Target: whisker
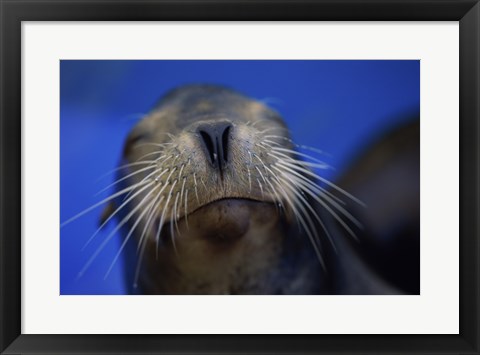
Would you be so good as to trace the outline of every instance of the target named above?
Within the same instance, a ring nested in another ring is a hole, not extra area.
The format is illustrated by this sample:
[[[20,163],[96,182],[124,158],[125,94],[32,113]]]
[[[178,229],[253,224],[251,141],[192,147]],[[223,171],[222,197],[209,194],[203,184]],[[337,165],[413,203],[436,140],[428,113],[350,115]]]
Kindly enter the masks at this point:
[[[141,182],[136,184],[135,184],[124,189],[104,199],[97,203],[82,211],[76,215],[65,221],[60,225],[61,228],[89,212],[102,205],[125,193],[126,193],[140,186],[146,182]]]
[[[257,120],[258,121],[254,121],[248,120],[247,122],[251,127],[256,128],[255,126],[259,124],[261,122]]]
[[[152,225],[153,225],[154,220],[153,218],[155,215],[156,210],[159,210],[161,206],[161,204],[165,197],[163,194],[161,197],[161,191],[157,194],[157,198],[160,197],[160,198],[157,203],[156,201],[156,206],[153,207],[150,218],[152,218],[153,219],[149,222],[151,226]],[[137,255],[139,254],[142,242],[142,238],[147,238],[147,235],[143,236],[143,232],[142,235],[137,245],[136,254]]]
[[[173,208],[171,212],[170,227],[170,235],[172,243],[173,248],[176,255],[178,256],[178,253],[175,240],[173,224],[174,213],[174,209]]]
[[[298,166],[294,164],[289,163],[285,161],[279,161],[275,164],[282,164],[292,168],[293,169],[300,171],[323,182],[338,191],[351,199],[361,206],[366,207],[366,205],[362,202],[346,191],[342,189],[328,180],[318,175],[307,169]]]
[[[288,159],[292,159],[299,163],[300,164],[325,169],[332,168],[328,164],[307,154],[302,153],[297,151],[283,148],[278,148],[272,147],[271,149],[277,154],[284,157]],[[319,164],[316,164],[309,162],[297,160],[293,158],[292,157],[282,153],[282,152],[286,152],[303,157],[309,159],[318,163]]]
[[[271,188],[276,200],[280,203],[281,206],[282,201],[273,185],[270,183],[269,179],[265,179],[258,168],[259,167],[256,167],[263,179],[270,187]],[[266,165],[260,157],[256,154],[253,155],[259,160],[259,161],[267,173],[269,171],[276,180],[276,176],[273,173]],[[277,208],[277,204],[275,204],[276,208]],[[279,213],[278,209],[277,209],[277,213]]]
[[[85,265],[81,270],[78,275],[78,277],[81,277],[104,248],[107,244],[120,229],[134,214],[138,210],[141,208],[150,195],[149,192],[142,200],[116,227],[104,240],[101,244],[89,259]]]
[[[197,182],[196,177],[196,173],[193,173],[194,181],[195,194],[196,194],[197,203],[200,204],[199,198],[198,195]]]
[[[155,183],[158,183],[160,177],[168,171],[168,169],[166,169],[161,172],[162,173],[158,173],[158,169],[144,177],[141,181],[141,182],[152,181],[150,179],[153,175],[158,174],[153,180]],[[133,191],[132,189],[124,198],[125,201]]]
[[[202,177],[200,177],[200,180],[205,190],[209,190],[208,189]]]
[[[177,190],[177,192],[176,197],[174,205],[174,209],[172,211],[172,216],[173,218],[174,216],[175,226],[178,234],[179,233],[180,233],[177,220],[177,209],[178,201],[180,194]],[[175,215],[173,216],[173,212],[175,212]]]
[[[167,172],[169,171],[169,168],[166,169],[161,172],[155,177],[154,181],[157,183],[159,182],[160,178],[161,177]]]
[[[313,247],[318,259],[324,270],[326,270],[326,266],[324,261],[323,256],[319,248],[318,241],[318,236],[313,233],[315,230],[313,223],[308,216],[308,214],[302,206],[302,205],[291,201],[288,194],[283,187],[284,186],[292,191],[292,188],[285,184],[278,184],[277,186],[282,189],[284,193],[286,198],[288,198],[290,206],[296,218],[299,223],[303,228],[307,235]],[[308,219],[305,222],[304,216]]]
[[[156,168],[152,164],[157,162],[154,160],[147,160],[149,161],[136,162],[123,165],[116,168],[104,174],[95,180],[97,181],[97,182],[101,180],[115,172],[119,171],[123,169],[129,168],[134,166],[147,165],[147,164],[152,165],[151,168]]]
[[[104,280],[107,278],[114,266],[116,262],[121,254],[127,243],[137,226],[140,222],[145,214],[149,213],[149,212],[153,207],[155,203],[155,198],[144,210],[137,219],[133,226],[130,228],[129,232],[123,241],[113,260],[104,276]],[[158,187],[154,187],[154,189],[156,188]]]
[[[256,153],[255,155],[256,157],[260,162],[265,170],[266,171],[273,177],[273,179],[277,180],[278,183],[281,183],[280,182],[273,172],[263,161]],[[282,202],[283,204],[283,202],[279,195],[278,195],[276,190],[270,182],[269,180],[268,183],[272,189],[273,193],[274,193],[275,197],[280,204],[281,207],[283,208]]]
[[[295,175],[301,178],[313,189],[318,193],[323,195],[327,195],[331,198],[335,200],[339,203],[345,205],[346,203],[342,200],[336,196],[334,195],[324,188],[314,183],[314,182],[297,172],[291,172],[295,174]],[[283,161],[283,159],[267,152],[267,154],[274,157],[279,161]],[[298,162],[300,162],[291,158],[287,158],[294,164]],[[272,164],[275,165],[277,164]]]
[[[107,219],[103,222],[91,237],[86,241],[81,250],[83,251],[90,243],[95,237],[108,223],[112,218],[138,195],[151,186],[151,184],[148,184],[139,190],[134,194],[126,201],[121,204],[114,212],[109,215]]]
[[[180,206],[181,204],[184,192],[185,185],[186,181],[186,179],[187,178],[183,177],[183,181],[181,189],[180,197],[179,210],[181,206]]]
[[[140,173],[151,169],[150,167],[146,167],[135,171],[135,172],[129,174],[115,181],[95,194],[95,196],[96,196],[104,192],[122,181],[123,181],[131,177]]]
[[[267,138],[271,138],[282,139],[287,141],[296,147],[318,153],[319,154],[327,156],[331,156],[332,155],[328,153],[317,148],[305,145],[299,144],[298,144],[292,140],[286,137],[273,135],[266,135],[263,137]],[[275,144],[280,145],[279,143],[272,141],[268,140],[270,142]],[[264,141],[268,141],[266,140],[264,140]]]
[[[133,147],[135,148],[139,148],[145,146],[152,146],[164,148],[166,146],[172,145],[176,144],[172,142],[158,143],[147,142],[145,143],[137,144]]]
[[[334,195],[324,188],[314,183],[314,182],[298,172],[293,170],[289,169],[290,172],[301,179],[316,192],[322,195],[326,195],[333,199],[339,203],[345,205],[346,203],[342,200],[336,196]],[[273,164],[276,165],[278,164]]]
[[[136,158],[136,162],[140,161],[145,158],[152,155],[159,154],[161,154],[165,151],[163,150],[157,150],[159,151],[154,151],[146,154],[137,159]],[[154,159],[158,162],[161,159],[167,156],[168,155],[163,155],[156,158]]]
[[[147,221],[146,223],[139,239],[136,251],[136,252],[138,256],[139,249],[142,242],[143,238],[147,238],[146,234],[152,224],[154,219],[153,218],[155,215],[155,211],[157,210],[165,196],[161,196],[161,192],[158,192],[155,197],[154,200],[155,201],[150,210],[149,216],[147,217]],[[158,198],[161,197],[160,199]]]
[[[258,178],[256,179],[260,188],[262,196],[263,199],[264,197],[264,191],[262,185],[259,180]]]
[[[347,217],[360,228],[362,228],[362,227],[361,223],[357,220],[347,211],[341,206],[337,204],[331,199],[327,196],[323,196],[338,209]],[[304,182],[309,182],[311,183],[307,178],[295,171],[287,167],[283,167],[284,169],[297,176],[300,180],[299,181],[298,179],[299,183]]]
[[[171,198],[172,192],[178,180],[179,179],[175,180],[168,194],[167,200],[164,207],[159,224],[158,230],[160,231],[162,229],[164,221],[165,213],[166,211]],[[158,259],[159,238],[160,233],[158,232],[157,231],[156,242],[156,253]]]
[[[271,131],[276,130],[283,131],[287,131],[289,130],[285,127],[277,126],[273,127],[270,127],[260,131],[259,129],[258,134],[265,136],[264,134]]]
[[[189,192],[188,188],[185,193],[185,220],[187,228],[188,229],[189,229],[188,218],[187,210],[188,210],[187,206],[188,198],[188,190]]]
[[[302,224],[299,219],[298,215],[298,211],[296,210],[295,203],[291,200],[290,196],[287,192],[283,187],[281,182],[277,179],[275,183],[278,188],[282,190],[285,201],[285,203],[288,209],[292,211],[295,218],[300,232]]]
[[[173,172],[175,171],[173,169],[172,171],[163,185],[157,185],[162,187],[159,192],[158,195],[161,195],[166,188],[169,184],[168,185],[168,180]],[[157,236],[156,238],[158,243],[158,240],[161,228],[160,229],[160,225],[159,228],[157,231]],[[164,197],[163,195],[159,202],[159,204],[163,201]],[[137,248],[137,253],[138,251],[139,246],[140,248],[140,243]],[[164,213],[165,211],[166,205],[165,207],[164,205]],[[163,213],[162,214],[163,216]]]
[[[306,188],[304,191],[308,193],[311,196],[324,207],[327,211],[331,213],[334,218],[355,238],[353,239],[359,240],[355,234],[347,224],[339,217],[337,213],[330,208],[327,204],[316,195]],[[334,205],[338,209],[358,227],[363,228],[360,222],[356,219],[347,211],[337,204]],[[296,179],[296,183],[300,185],[302,184],[301,179]],[[292,172],[289,168],[283,167],[287,170]],[[276,170],[281,171],[275,167]],[[284,172],[281,173],[285,176]],[[330,201],[334,203],[336,202]]]
[[[359,241],[358,238],[351,228],[344,222],[338,214],[334,211],[321,199],[309,190],[302,190],[308,194],[318,202],[329,212],[330,212],[334,217],[353,238],[357,241]],[[349,219],[353,219],[353,221],[359,228],[363,228],[361,224],[352,216],[347,212],[345,213],[344,213]]]
[[[314,217],[319,223],[326,234],[335,252],[337,252],[337,249],[332,237],[325,225],[324,223],[318,215],[316,211],[312,208],[308,202],[297,190],[292,187],[291,189],[287,182],[287,188],[290,188],[297,196],[303,203],[308,209]],[[296,180],[289,177],[288,174],[283,173],[281,174],[292,183],[294,187],[295,186],[297,181]],[[284,180],[285,181],[284,179],[280,177],[280,179]]]
[[[320,195],[328,202],[334,207],[337,209],[346,217],[359,228],[363,230],[363,225],[352,215],[345,209],[334,200],[331,198],[326,194],[320,191]],[[316,191],[311,189],[311,187],[303,181],[301,180],[297,180],[299,184],[303,185],[305,189],[308,189],[311,193],[318,192]],[[313,195],[311,196],[315,196],[317,195]]]
[[[270,179],[267,179],[267,183],[270,187],[275,197],[275,199],[277,203],[275,203],[275,207],[276,207],[277,214],[280,214],[280,212],[278,208],[283,208],[282,200],[281,199],[277,191],[274,187],[270,181]],[[277,204],[278,202],[278,206]]]
[[[265,177],[264,176],[261,171],[258,167],[259,166],[255,166],[255,167],[263,181],[266,183]]]

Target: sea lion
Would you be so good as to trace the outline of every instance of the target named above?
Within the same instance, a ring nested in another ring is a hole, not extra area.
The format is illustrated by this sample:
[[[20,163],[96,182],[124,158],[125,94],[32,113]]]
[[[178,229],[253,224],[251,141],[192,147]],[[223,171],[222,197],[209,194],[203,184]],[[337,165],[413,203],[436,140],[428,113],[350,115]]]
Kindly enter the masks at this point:
[[[420,294],[420,134],[419,115],[404,115],[403,123],[384,133],[366,147],[360,150],[359,156],[353,159],[346,172],[335,181],[337,185],[353,194],[369,207],[364,209],[355,204],[348,207],[350,213],[356,216],[362,223],[363,228],[357,232],[358,242],[350,243],[357,254],[380,276],[405,293]]]
[[[297,150],[280,115],[262,103],[224,87],[209,85],[187,85],[171,91],[133,128],[126,141],[111,202],[102,215],[101,226],[116,217],[118,221],[116,229],[122,230],[123,240],[117,257],[123,253],[126,258],[126,280],[131,293],[150,294],[331,294],[344,293],[367,294],[397,294],[403,292],[383,279],[356,253],[347,240],[362,229],[362,223],[343,205],[342,197],[354,205],[363,205],[354,196],[332,184],[313,172],[313,168],[329,168],[325,163]]]

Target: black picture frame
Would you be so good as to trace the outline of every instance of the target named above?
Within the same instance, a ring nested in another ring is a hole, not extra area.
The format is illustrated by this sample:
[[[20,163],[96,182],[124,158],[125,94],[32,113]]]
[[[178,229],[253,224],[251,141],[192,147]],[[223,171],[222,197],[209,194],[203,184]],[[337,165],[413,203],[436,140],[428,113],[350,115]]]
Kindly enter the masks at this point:
[[[258,1],[240,0],[225,1],[217,0],[136,0],[109,1],[73,0],[0,0],[1,41],[0,150],[1,179],[0,184],[0,281],[1,285],[0,304],[0,351],[5,354],[104,353],[147,354],[197,354],[201,353],[220,354],[248,353],[263,354],[344,353],[445,353],[478,354],[480,350],[479,293],[479,165],[480,5],[477,0],[328,0],[262,0]],[[21,21],[168,21],[174,20],[191,21],[324,21],[459,21],[460,31],[460,260],[460,335],[32,335],[21,334],[21,196],[22,169],[21,137]]]

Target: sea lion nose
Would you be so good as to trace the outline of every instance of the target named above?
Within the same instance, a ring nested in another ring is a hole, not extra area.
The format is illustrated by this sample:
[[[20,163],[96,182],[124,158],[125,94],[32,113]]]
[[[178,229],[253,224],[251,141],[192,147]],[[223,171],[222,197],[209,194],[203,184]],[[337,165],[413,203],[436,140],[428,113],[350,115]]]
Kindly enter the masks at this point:
[[[229,122],[218,122],[210,124],[205,124],[198,127],[198,132],[200,136],[200,140],[207,156],[207,158],[213,166],[215,168],[219,170],[221,175],[228,161],[229,157],[230,133],[232,126]]]

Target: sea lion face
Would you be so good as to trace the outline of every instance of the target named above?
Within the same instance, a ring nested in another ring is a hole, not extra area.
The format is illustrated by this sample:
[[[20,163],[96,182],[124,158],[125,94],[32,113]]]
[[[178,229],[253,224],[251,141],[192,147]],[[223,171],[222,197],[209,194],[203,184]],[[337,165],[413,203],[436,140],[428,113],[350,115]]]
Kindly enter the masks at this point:
[[[252,100],[226,89],[202,86],[172,93],[162,101],[156,109],[139,123],[130,134],[124,153],[125,164],[133,163],[127,174],[140,172],[132,176],[133,183],[141,183],[146,192],[138,194],[138,203],[148,195],[148,199],[143,202],[147,207],[149,202],[156,206],[156,216],[164,220],[159,224],[165,225],[172,220],[177,221],[202,208],[206,208],[211,204],[213,210],[204,214],[205,229],[211,231],[214,235],[215,223],[223,231],[222,235],[226,238],[240,236],[245,227],[235,208],[223,208],[213,202],[229,199],[244,200],[271,203],[279,202],[279,195],[284,193],[275,188],[275,157],[269,148],[272,144],[284,146],[288,146],[285,125],[279,116],[260,102]],[[223,224],[229,217],[239,221],[231,228]]]
[[[120,180],[124,180],[130,208],[127,216],[129,231],[127,238],[134,233],[140,250],[145,251],[148,260],[160,260],[164,270],[170,269],[189,277],[204,269],[209,271],[194,280],[201,280],[202,285],[220,270],[235,269],[237,274],[249,269],[254,274],[275,264],[283,231],[279,230],[282,221],[290,218],[291,214],[287,206],[299,197],[293,182],[298,172],[295,165],[287,129],[279,115],[261,103],[224,88],[209,86],[188,86],[172,92],[130,132],[124,151]],[[247,268],[242,264],[248,262],[257,251],[260,258]],[[188,255],[186,263],[178,262],[181,255]],[[223,278],[217,275],[211,284],[218,283]],[[126,203],[123,196],[116,204]]]

